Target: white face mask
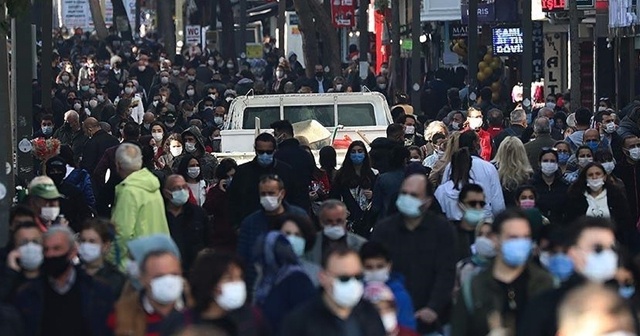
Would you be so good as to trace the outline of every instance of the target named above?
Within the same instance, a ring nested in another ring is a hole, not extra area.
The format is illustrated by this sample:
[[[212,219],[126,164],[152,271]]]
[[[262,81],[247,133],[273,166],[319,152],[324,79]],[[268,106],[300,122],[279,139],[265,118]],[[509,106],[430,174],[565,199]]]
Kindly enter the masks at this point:
[[[40,217],[45,221],[53,221],[59,216],[60,212],[60,208],[58,207],[42,207]]]
[[[474,244],[474,249],[476,254],[482,257],[488,258],[492,258],[496,256],[496,251],[494,242],[490,239],[486,237],[477,237]]]
[[[132,94],[134,91],[134,89],[130,87],[126,87],[124,91],[125,91],[126,94]]]
[[[186,142],[185,145],[185,150],[190,153],[194,152],[196,149],[196,144],[191,142]]]
[[[153,300],[159,303],[164,305],[169,304],[175,302],[179,298],[183,291],[183,281],[182,277],[175,275],[168,274],[154,279],[150,282],[151,290],[151,296]]]
[[[587,179],[587,186],[593,191],[597,191],[601,189],[604,185],[604,179],[602,178],[597,178],[595,179]]]
[[[136,261],[129,259],[127,259],[125,267],[125,272],[130,278],[134,279],[138,279],[140,274],[139,266],[138,265]]]
[[[346,232],[344,227],[337,225],[339,226],[324,226],[323,231],[323,235],[330,239],[331,240],[337,240],[345,236]]]
[[[385,328],[385,330],[388,334],[393,332],[397,329],[398,325],[397,316],[395,312],[388,312],[390,313],[385,313],[381,315],[381,319]]]
[[[167,84],[169,82],[169,78],[167,77],[161,77],[161,83],[163,84]]]
[[[630,149],[629,150],[629,156],[632,160],[636,161],[640,161],[640,148],[632,148]]]
[[[42,245],[32,242],[30,242],[24,245],[23,245],[18,248],[20,255],[19,263],[21,268],[27,271],[33,271],[39,268],[43,261],[43,249]]]
[[[343,282],[337,279],[333,279],[333,289],[331,295],[335,303],[340,306],[344,308],[351,308],[357,305],[360,301],[362,297],[364,291],[364,287],[362,282],[352,277],[349,281]]]
[[[155,132],[157,133],[152,133],[152,136],[156,142],[161,142],[163,138],[163,133],[161,133]]]
[[[99,244],[85,242],[80,244],[78,250],[79,256],[82,261],[86,263],[90,263],[96,261],[101,255],[102,246]]]
[[[590,158],[578,158],[578,165],[582,168],[586,166],[588,164],[592,162],[593,162],[593,158],[589,157]]]
[[[483,120],[482,118],[470,118],[469,121],[469,127],[472,129],[479,129],[481,126],[482,128]]]
[[[221,294],[215,298],[216,303],[225,311],[229,311],[237,309],[241,307],[245,304],[247,294],[246,289],[246,285],[244,281],[237,281],[225,283],[221,285]]]
[[[172,155],[172,156],[177,157],[182,154],[183,148],[181,147],[172,147],[171,146],[170,151]]]
[[[280,201],[279,196],[261,196],[260,199],[260,203],[263,207],[265,210],[269,212],[274,211],[279,208],[280,204]]]
[[[93,99],[89,101],[89,104],[90,108],[94,108],[98,105],[98,101],[97,100],[93,100]]]
[[[588,253],[587,255],[585,267],[583,271],[584,276],[591,281],[601,283],[614,278],[618,265],[618,255],[610,248],[599,253],[593,252]]]
[[[457,122],[452,122],[451,124],[451,128],[454,130],[459,130],[460,128],[460,124]]]
[[[195,90],[190,89],[186,91],[187,95],[189,96],[193,96],[195,94]]]
[[[609,134],[611,134],[615,132],[617,127],[616,126],[615,122],[611,122],[607,124],[606,124],[605,128],[605,132]]]
[[[605,170],[607,174],[611,174],[615,168],[615,163],[611,161],[612,162],[606,162],[602,163],[602,165]]]
[[[174,191],[170,194],[172,195],[171,203],[175,205],[176,206],[181,206],[185,204],[188,201],[189,197],[189,192],[185,189],[181,189],[179,190]]]
[[[200,167],[188,167],[187,171],[187,175],[190,177],[195,179],[196,178],[200,175]]]
[[[389,268],[385,267],[385,268],[378,269],[373,271],[365,270],[363,273],[365,282],[379,282],[386,283],[389,279],[390,275],[390,271]]]
[[[541,165],[541,170],[544,175],[549,176],[555,174],[558,169],[558,164],[554,162],[542,162]]]
[[[415,126],[405,126],[405,134],[407,135],[411,135],[415,134]]]

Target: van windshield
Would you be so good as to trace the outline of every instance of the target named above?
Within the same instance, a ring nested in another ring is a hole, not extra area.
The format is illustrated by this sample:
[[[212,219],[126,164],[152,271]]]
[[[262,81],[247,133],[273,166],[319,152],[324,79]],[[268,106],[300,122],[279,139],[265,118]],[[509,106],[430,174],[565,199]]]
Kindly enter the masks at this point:
[[[325,127],[332,127],[336,126],[334,115],[334,105],[320,105],[316,106],[284,106],[284,119],[288,120],[293,123],[310,120],[315,120]],[[360,104],[338,104],[338,120],[337,124],[348,127],[367,126],[376,126],[376,121],[374,108],[373,104],[364,103]],[[280,110],[279,106],[271,106],[267,107],[246,107],[244,111],[243,122],[243,129],[255,129],[255,117],[261,118],[261,128],[268,128],[270,124],[280,119]]]

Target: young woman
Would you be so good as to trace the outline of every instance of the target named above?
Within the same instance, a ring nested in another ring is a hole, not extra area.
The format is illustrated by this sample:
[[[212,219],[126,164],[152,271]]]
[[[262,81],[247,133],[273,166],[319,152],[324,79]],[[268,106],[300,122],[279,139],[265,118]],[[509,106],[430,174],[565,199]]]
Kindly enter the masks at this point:
[[[600,163],[590,162],[581,171],[576,181],[570,186],[568,194],[567,211],[567,222],[570,223],[581,216],[600,217],[610,218],[616,225],[616,235],[619,241],[625,244],[631,243],[630,239],[636,235],[635,220],[630,218],[628,205],[625,194],[613,181]]]
[[[183,153],[183,146],[181,138],[179,134],[174,133],[170,135],[165,139],[162,147],[163,149],[163,154],[158,158],[158,163],[166,173],[171,174],[172,172],[171,168],[175,159]]]
[[[433,168],[429,174],[429,180],[434,186],[435,189],[440,185],[444,172],[447,166],[451,161],[453,154],[458,151],[459,147],[459,142],[460,132],[453,132],[444,144],[444,155],[434,164]]]
[[[514,193],[519,186],[526,183],[530,178],[533,172],[529,163],[526,151],[521,140],[516,137],[508,136],[502,142],[499,147],[493,162],[497,169],[502,187],[503,196],[507,207],[514,205]]]
[[[588,164],[594,161],[593,157],[594,155],[593,150],[584,144],[577,149],[575,157],[577,164],[577,169],[571,172],[567,172],[562,176],[567,184],[571,184],[576,181],[582,169]]]
[[[210,246],[218,251],[227,251],[232,252],[236,251],[237,245],[237,235],[236,231],[231,224],[231,217],[227,189],[231,184],[238,166],[235,160],[231,158],[226,158],[220,161],[216,168],[215,175],[217,182],[211,186],[208,191],[203,206],[208,215],[213,217],[211,231],[211,235],[208,240],[210,242]]]
[[[185,154],[185,157],[180,162],[178,166],[177,173],[183,176],[189,187],[191,196],[195,199],[195,204],[201,206],[204,204],[206,197],[206,193],[207,183],[202,177],[200,160],[189,154]]]
[[[569,160],[572,155],[571,147],[568,142],[564,141],[559,141],[554,144],[554,148],[555,148],[558,154],[558,165],[561,172],[563,175],[566,171]]]
[[[300,259],[300,264],[307,274],[315,287],[319,287],[319,284],[317,275],[321,269],[319,265],[310,262],[302,258],[304,254],[312,249],[316,241],[315,229],[312,224],[307,218],[293,215],[285,215],[277,225],[275,228],[285,235],[292,247],[294,252]]]
[[[567,184],[563,181],[562,174],[559,169],[558,164],[558,152],[554,149],[550,148],[542,150],[539,156],[539,163],[540,169],[535,172],[530,184],[534,187],[537,195],[539,196],[536,205],[543,215],[549,219],[552,224],[561,224],[565,223],[564,219],[565,215],[565,206],[567,202]]]
[[[106,282],[111,287],[115,297],[119,297],[126,280],[126,276],[118,270],[116,266],[105,260],[106,255],[110,252],[112,242],[115,237],[115,228],[114,224],[107,220],[97,218],[87,221],[79,234],[79,242],[78,253],[84,269],[88,274]]]

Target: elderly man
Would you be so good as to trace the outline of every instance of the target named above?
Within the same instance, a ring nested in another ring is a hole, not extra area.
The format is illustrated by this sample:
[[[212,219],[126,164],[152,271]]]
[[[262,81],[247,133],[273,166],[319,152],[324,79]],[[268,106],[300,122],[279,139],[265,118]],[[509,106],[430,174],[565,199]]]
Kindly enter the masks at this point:
[[[46,176],[36,176],[30,183],[28,187],[29,197],[29,206],[35,215],[35,219],[40,228],[44,233],[58,218],[60,214],[60,199],[62,196],[59,192],[53,180]]]
[[[494,142],[494,147],[496,153],[502,141],[508,136],[514,136],[520,139],[522,135],[525,131],[527,127],[527,119],[526,112],[521,109],[517,109],[512,111],[510,115],[510,120],[511,126],[505,129],[499,134],[495,137]]]
[[[156,119],[156,115],[151,112],[145,112],[143,116],[143,122],[141,126],[140,124],[140,135],[142,136],[147,135],[151,135],[151,123],[153,123]]]
[[[550,133],[551,131],[551,127],[549,119],[545,116],[541,116],[536,119],[534,123],[534,132],[536,136],[535,140],[529,142],[524,145],[529,162],[533,170],[535,171],[539,169],[539,156],[543,148],[553,147],[556,141],[552,137]]]
[[[101,128],[98,120],[92,117],[88,117],[83,124],[86,134],[89,138],[86,142],[83,149],[81,162],[80,163],[80,168],[87,170],[89,172],[93,172],[98,164],[104,152],[109,148],[118,145],[119,143],[118,139],[110,135]]]
[[[77,112],[69,109],[64,115],[64,124],[54,133],[53,137],[59,140],[62,145],[69,145],[73,151],[75,164],[79,163],[83,150],[84,145],[87,139],[82,129],[80,118]]]
[[[555,116],[555,112],[552,108],[548,107],[545,107],[540,109],[538,113],[538,117],[546,117],[551,121],[553,121]],[[563,134],[559,128],[554,128],[553,126],[554,122],[551,122],[551,136],[554,140],[559,141],[564,139],[564,135]]]
[[[124,180],[115,188],[115,198],[112,215],[112,220],[116,227],[116,243],[112,248],[114,263],[124,269],[124,261],[127,254],[126,243],[132,239],[157,233],[170,234],[164,210],[164,202],[160,190],[160,183],[157,177],[147,169],[142,167],[142,154],[139,146],[129,143],[122,143],[116,151],[116,166],[117,174]]]
[[[26,283],[16,294],[15,305],[22,315],[26,336],[49,335],[106,335],[110,334],[105,322],[115,301],[115,296],[108,285],[99,281],[88,275],[80,268],[74,267],[72,260],[78,255],[73,231],[66,226],[53,226],[44,234],[43,243],[44,258],[41,270],[43,276]]]
[[[316,241],[312,250],[305,255],[305,259],[316,264],[320,264],[323,255],[336,248],[348,248],[357,251],[366,243],[366,239],[346,230],[348,213],[346,206],[343,202],[336,200],[326,200],[320,207],[318,216],[320,224],[322,227],[322,232],[317,233],[316,237]]]

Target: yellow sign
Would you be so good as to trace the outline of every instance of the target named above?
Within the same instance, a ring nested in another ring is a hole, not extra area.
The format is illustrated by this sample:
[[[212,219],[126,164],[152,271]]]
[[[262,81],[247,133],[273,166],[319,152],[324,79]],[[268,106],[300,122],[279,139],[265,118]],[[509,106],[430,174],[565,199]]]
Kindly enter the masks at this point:
[[[262,58],[263,56],[263,46],[260,44],[248,44],[246,47],[246,54],[248,59],[255,58]]]

